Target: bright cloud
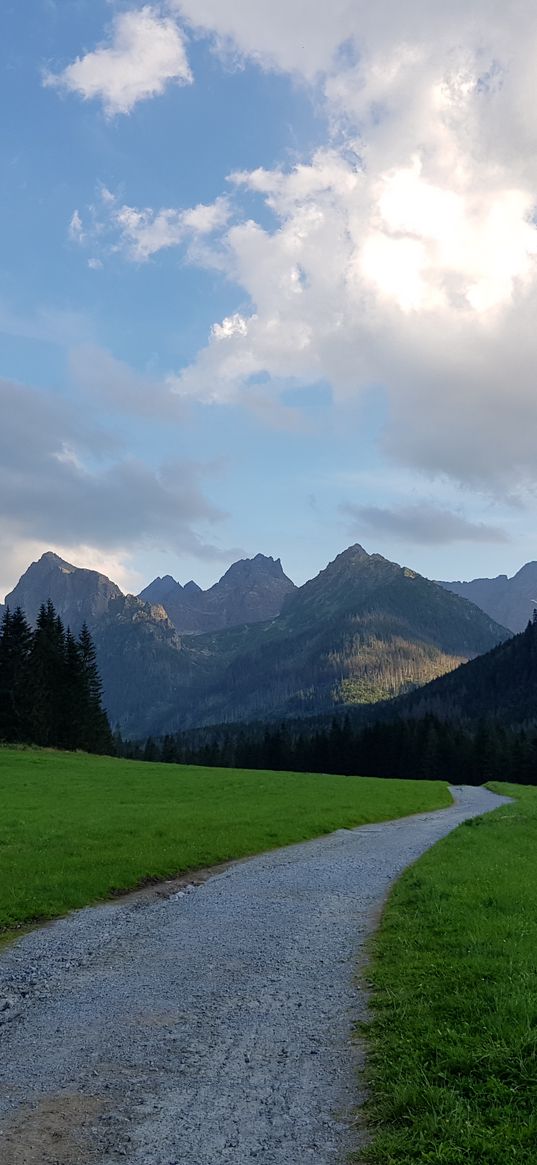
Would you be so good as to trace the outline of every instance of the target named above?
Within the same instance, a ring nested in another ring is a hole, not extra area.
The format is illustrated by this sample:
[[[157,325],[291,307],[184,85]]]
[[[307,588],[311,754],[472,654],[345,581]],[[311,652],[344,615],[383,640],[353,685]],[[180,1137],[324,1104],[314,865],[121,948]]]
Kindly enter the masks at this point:
[[[335,0],[328,6],[295,0],[168,0],[168,16],[148,7],[116,17],[112,42],[69,67],[57,81],[87,96],[101,96],[110,112],[126,111],[143,96],[161,92],[169,80],[190,81],[179,24],[211,39],[216,52],[287,72],[323,95],[330,133],[326,146],[295,165],[230,175],[235,204],[232,224],[226,197],[191,210],[136,208],[107,199],[106,219],[114,247],[139,262],[189,238],[204,241],[191,252],[197,260],[222,271],[241,291],[222,320],[215,322],[199,357],[169,380],[175,393],[208,401],[239,402],[262,387],[277,399],[282,385],[329,382],[336,400],[346,401],[377,384],[385,388],[389,410],[381,447],[399,463],[477,486],[504,490],[537,481],[537,415],[533,371],[537,357],[537,248],[534,72],[537,53],[537,15],[531,5],[491,6],[490,0],[452,2]],[[252,216],[252,193],[264,202],[272,215]],[[88,231],[81,218],[71,223],[74,235]],[[242,195],[246,195],[249,212],[239,215]]]
[[[483,0],[471,6],[456,0],[449,6],[418,0],[403,5],[337,1],[327,9],[298,0],[261,0],[255,7],[243,0],[176,0],[174,8],[191,26],[212,36],[218,52],[243,54],[267,68],[284,70],[322,86],[334,133],[330,144],[296,166],[232,175],[233,187],[260,195],[275,218],[274,228],[246,217],[223,231],[215,256],[242,290],[241,327],[234,326],[235,312],[213,327],[207,344],[194,363],[175,377],[175,391],[204,399],[237,400],[261,376],[279,391],[282,382],[329,381],[340,401],[380,383],[386,388],[390,412],[382,440],[384,450],[404,464],[476,485],[503,489],[537,479],[537,415],[533,371],[537,354],[534,320],[537,307],[536,155],[532,148],[537,118],[531,89],[537,45],[537,15],[526,5],[494,10]]]
[[[122,12],[116,15],[112,25],[109,41],[75,61],[58,74],[46,73],[44,80],[45,85],[58,87],[80,94],[85,100],[101,99],[107,115],[128,114],[139,101],[162,94],[169,83],[188,84],[193,80],[186,53],[184,38],[177,22],[149,5],[140,9]]]

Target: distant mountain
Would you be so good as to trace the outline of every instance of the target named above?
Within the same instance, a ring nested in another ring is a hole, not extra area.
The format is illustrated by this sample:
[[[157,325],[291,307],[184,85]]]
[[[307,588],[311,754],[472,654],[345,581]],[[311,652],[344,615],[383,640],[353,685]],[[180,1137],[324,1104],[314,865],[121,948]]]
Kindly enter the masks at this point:
[[[474,605],[451,594],[412,571],[354,545],[342,554],[314,579],[287,595],[280,615],[270,621],[183,640],[183,648],[193,659],[187,689],[177,693],[161,725],[162,732],[221,721],[319,713],[346,704],[364,704],[386,699],[424,683],[509,637],[509,632],[489,619]]]
[[[284,574],[280,560],[259,554],[252,559],[241,560],[233,564],[219,581],[205,592],[195,582],[190,581],[183,587],[169,575],[155,580],[141,592],[139,597],[148,601],[161,603],[178,632],[185,635],[200,634],[248,623],[261,622],[279,615],[284,599],[296,588],[291,580]]]
[[[506,575],[500,575],[495,578],[480,578],[467,582],[439,582],[441,586],[450,591],[473,602],[494,619],[515,632],[523,630],[531,617],[533,609],[537,604],[537,562],[533,561],[526,564],[511,578]]]
[[[21,605],[33,622],[41,603],[50,597],[65,623],[77,631],[84,618],[92,630],[104,686],[104,702],[113,727],[119,724],[125,736],[145,737],[204,724],[328,712],[338,707],[372,703],[411,690],[509,637],[509,633],[472,604],[409,570],[355,546],[342,553],[314,579],[297,589],[283,573],[280,561],[261,556],[234,564],[216,585],[204,593],[192,583],[183,588],[170,577],[155,580],[142,594],[161,601],[149,603],[142,597],[126,596],[102,574],[77,568],[50,553],[31,566],[8,597],[11,606]],[[192,612],[189,634],[180,635],[169,617],[175,607]],[[195,635],[194,615],[218,629]]]
[[[167,575],[161,578],[160,576],[153,580],[145,589],[141,591],[138,597],[142,600],[151,603],[161,604],[164,598],[177,588],[181,591],[183,590],[171,575]]]
[[[13,610],[20,605],[29,620],[34,625],[41,604],[50,598],[65,625],[77,634],[85,620],[92,627],[98,619],[106,613],[112,600],[123,597],[119,587],[99,572],[76,567],[51,552],[47,552],[36,562],[32,563],[10,594],[6,596],[5,604]]]
[[[148,604],[133,595],[120,595],[111,602],[105,614],[94,624],[93,634],[104,691],[104,701],[113,729],[118,724],[126,735],[147,736],[153,732],[155,724],[164,714],[177,687],[182,691],[188,683],[191,665],[189,657],[181,651],[181,641],[162,606]]]
[[[433,715],[442,720],[457,721],[469,724],[484,720],[495,719],[506,727],[537,722],[537,623],[531,622],[525,630],[487,653],[474,659],[407,696],[400,697],[385,709],[391,719],[395,713],[398,717]]]
[[[173,691],[172,671],[181,674],[180,639],[161,606],[149,604],[133,596],[124,596],[119,588],[105,576],[97,572],[76,567],[48,551],[39,561],[31,565],[5,601],[12,610],[20,605],[31,623],[35,623],[40,606],[50,598],[65,625],[77,635],[83,622],[87,622],[94,638],[104,691],[104,703],[113,726],[119,722],[125,731],[149,733],[163,701],[167,704]]]

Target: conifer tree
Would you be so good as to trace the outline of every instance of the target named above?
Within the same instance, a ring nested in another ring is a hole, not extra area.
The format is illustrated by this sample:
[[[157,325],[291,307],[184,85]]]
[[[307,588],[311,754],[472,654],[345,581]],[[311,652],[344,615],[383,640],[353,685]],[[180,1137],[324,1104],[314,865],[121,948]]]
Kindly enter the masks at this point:
[[[90,702],[89,692],[83,665],[81,649],[68,627],[65,638],[65,651],[64,660],[62,726],[61,735],[58,743],[61,747],[72,750],[84,747],[87,735],[87,724]]]
[[[113,738],[108,718],[102,706],[102,684],[97,665],[95,647],[90,632],[84,621],[78,640],[82,664],[83,673],[87,696],[87,708],[85,721],[84,742],[81,746],[91,752],[110,753],[114,751]]]
[[[80,642],[76,641],[69,629],[65,632],[61,618],[57,614],[51,602],[41,605],[34,632],[29,626],[20,608],[13,613],[6,609],[0,630],[0,741],[34,743],[42,746],[114,753],[114,744],[107,717],[102,707],[101,686],[93,642],[86,626],[82,630]]]
[[[65,636],[63,626],[50,599],[39,611],[30,654],[30,680],[29,685],[31,738],[34,743],[44,746],[55,746],[61,739],[63,715]]]
[[[13,614],[6,608],[0,633],[0,740],[15,741],[27,739],[29,660],[32,638],[32,632],[19,606]]]

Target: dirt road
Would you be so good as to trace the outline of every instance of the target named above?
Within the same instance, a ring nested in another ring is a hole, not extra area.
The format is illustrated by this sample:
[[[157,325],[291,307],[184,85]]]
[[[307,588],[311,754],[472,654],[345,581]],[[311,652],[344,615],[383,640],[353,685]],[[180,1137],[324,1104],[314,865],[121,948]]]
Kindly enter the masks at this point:
[[[358,1141],[350,1122],[359,1103],[357,1050],[351,1039],[353,1023],[365,1013],[366,1001],[355,981],[361,950],[391,884],[408,864],[462,821],[504,802],[484,789],[458,789],[458,803],[447,810],[338,833],[233,865],[198,888],[167,898],[141,898],[87,910],[27,936],[0,957],[0,1159],[3,1165],[110,1165],[121,1160],[136,1165],[333,1165]]]

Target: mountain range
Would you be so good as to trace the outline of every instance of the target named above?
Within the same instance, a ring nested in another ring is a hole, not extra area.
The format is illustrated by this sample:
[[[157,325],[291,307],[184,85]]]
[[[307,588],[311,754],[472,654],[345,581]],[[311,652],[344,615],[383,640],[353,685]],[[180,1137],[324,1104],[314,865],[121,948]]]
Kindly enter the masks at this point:
[[[159,603],[164,609],[179,634],[197,634],[219,630],[245,623],[259,622],[274,618],[279,614],[286,596],[296,589],[294,583],[284,574],[280,560],[258,554],[252,559],[241,560],[233,564],[219,581],[205,592],[193,580],[183,586],[169,575],[155,580],[140,593],[140,598],[151,603]]]
[[[480,578],[465,582],[440,582],[441,586],[452,592],[473,602],[498,622],[516,633],[524,629],[532,615],[533,608],[537,605],[537,562],[532,561],[527,563],[511,578],[504,574],[491,578]]]
[[[343,552],[316,577],[297,589],[285,575],[279,561],[262,555],[234,564],[215,586],[204,592],[192,582],[183,587],[170,577],[155,580],[138,596],[124,596],[117,586],[100,573],[77,568],[49,552],[29,568],[6,600],[12,610],[19,604],[33,622],[40,604],[50,597],[63,621],[75,631],[86,620],[95,640],[106,705],[113,725],[119,724],[124,735],[146,736],[222,721],[318,713],[338,706],[369,703],[395,696],[440,675],[508,638],[510,633],[473,604],[415,573],[356,545]]]

